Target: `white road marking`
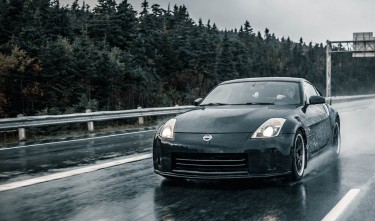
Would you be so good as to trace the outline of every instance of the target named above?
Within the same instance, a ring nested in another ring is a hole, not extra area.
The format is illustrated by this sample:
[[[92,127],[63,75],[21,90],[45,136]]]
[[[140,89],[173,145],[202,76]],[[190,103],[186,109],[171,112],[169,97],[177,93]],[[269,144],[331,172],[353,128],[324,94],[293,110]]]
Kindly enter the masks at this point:
[[[357,195],[360,191],[360,189],[351,189],[339,202],[322,220],[323,221],[335,221],[341,214],[351,202]]]
[[[62,141],[57,142],[45,143],[30,145],[26,145],[13,147],[5,148],[0,148],[0,151],[6,150],[23,148],[27,147],[31,147],[47,145],[57,144],[75,142],[88,140],[92,140],[106,138],[119,136],[135,134],[140,133],[144,133],[154,131],[156,130],[146,130],[147,131],[128,132],[130,133],[117,134],[105,136],[95,137],[78,139],[74,140],[70,140]]]
[[[0,192],[5,191],[36,184],[64,178],[81,174],[86,173],[92,172],[98,170],[116,166],[123,164],[129,163],[146,159],[153,157],[151,153],[149,153],[147,154],[138,155],[123,159],[114,161],[86,167],[81,168],[69,171],[57,173],[30,179],[22,181],[15,182],[7,184],[0,185]]]

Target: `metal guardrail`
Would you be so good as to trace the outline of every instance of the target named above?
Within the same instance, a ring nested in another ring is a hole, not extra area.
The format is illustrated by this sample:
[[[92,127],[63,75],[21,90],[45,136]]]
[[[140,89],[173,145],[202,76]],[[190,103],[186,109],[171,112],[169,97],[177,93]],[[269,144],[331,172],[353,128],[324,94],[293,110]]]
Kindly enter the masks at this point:
[[[170,115],[183,113],[195,108],[195,106],[177,106],[175,107],[168,107],[152,108],[136,109],[120,111],[102,111],[96,112],[61,115],[28,116],[20,116],[16,118],[10,118],[0,119],[0,129],[18,129],[19,133],[19,139],[22,140],[26,139],[25,132],[25,128],[64,124],[73,123],[88,123],[89,132],[93,132],[93,122],[111,120],[131,118],[139,117],[139,123],[143,125],[143,117],[154,116]],[[329,97],[326,98],[327,103],[332,102],[332,104],[351,101],[358,100],[375,98],[375,95],[362,95],[358,96]]]
[[[13,118],[0,119],[0,129],[24,128],[33,127],[64,124],[72,123],[89,122],[102,121],[120,119],[142,117],[153,116],[168,115],[177,114],[185,112],[194,108],[196,106],[178,106],[176,107],[168,107],[152,108],[136,109],[120,111],[103,111],[88,113],[82,113],[62,115],[55,115],[33,116],[24,116]]]
[[[375,98],[375,94],[370,94],[372,95],[365,95],[349,96],[344,96],[330,97],[326,97],[326,101],[328,102],[331,98],[332,100],[332,104],[340,103],[344,102],[348,102],[357,100],[370,99]]]

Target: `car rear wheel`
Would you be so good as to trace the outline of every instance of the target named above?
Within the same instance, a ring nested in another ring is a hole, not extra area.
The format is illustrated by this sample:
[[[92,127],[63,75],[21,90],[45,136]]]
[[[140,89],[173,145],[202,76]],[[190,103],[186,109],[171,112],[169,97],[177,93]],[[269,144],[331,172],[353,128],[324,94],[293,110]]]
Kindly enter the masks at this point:
[[[335,126],[333,132],[333,141],[332,145],[335,157],[338,157],[340,153],[341,147],[341,140],[340,131],[340,127],[337,121],[335,124]]]
[[[291,177],[293,181],[297,181],[301,179],[303,177],[305,168],[306,154],[305,144],[304,139],[302,133],[298,131],[295,136],[293,144],[292,153],[292,175]]]

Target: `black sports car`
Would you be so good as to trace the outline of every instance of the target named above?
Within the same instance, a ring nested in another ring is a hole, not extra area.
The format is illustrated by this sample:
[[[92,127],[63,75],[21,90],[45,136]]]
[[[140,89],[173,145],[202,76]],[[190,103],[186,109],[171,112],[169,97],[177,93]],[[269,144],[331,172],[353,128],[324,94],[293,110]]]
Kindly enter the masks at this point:
[[[324,150],[331,150],[334,156],[338,156],[340,149],[340,118],[338,112],[325,102],[325,99],[315,87],[304,78],[254,78],[240,79],[223,82],[213,89],[204,99],[200,98],[195,101],[196,109],[187,112],[167,121],[156,132],[153,144],[153,165],[156,173],[168,178],[207,179],[223,179],[289,176],[294,180],[298,180],[302,178],[309,159]]]

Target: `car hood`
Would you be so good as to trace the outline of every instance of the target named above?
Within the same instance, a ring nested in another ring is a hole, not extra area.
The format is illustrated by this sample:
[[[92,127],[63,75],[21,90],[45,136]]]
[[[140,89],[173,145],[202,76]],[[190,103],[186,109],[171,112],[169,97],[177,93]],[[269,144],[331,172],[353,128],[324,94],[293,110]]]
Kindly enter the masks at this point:
[[[247,106],[230,105],[226,106],[204,107],[187,112],[176,117],[176,123],[174,132],[179,133],[245,133],[254,132],[267,120],[271,118],[285,118],[296,107],[291,105],[261,105]]]

